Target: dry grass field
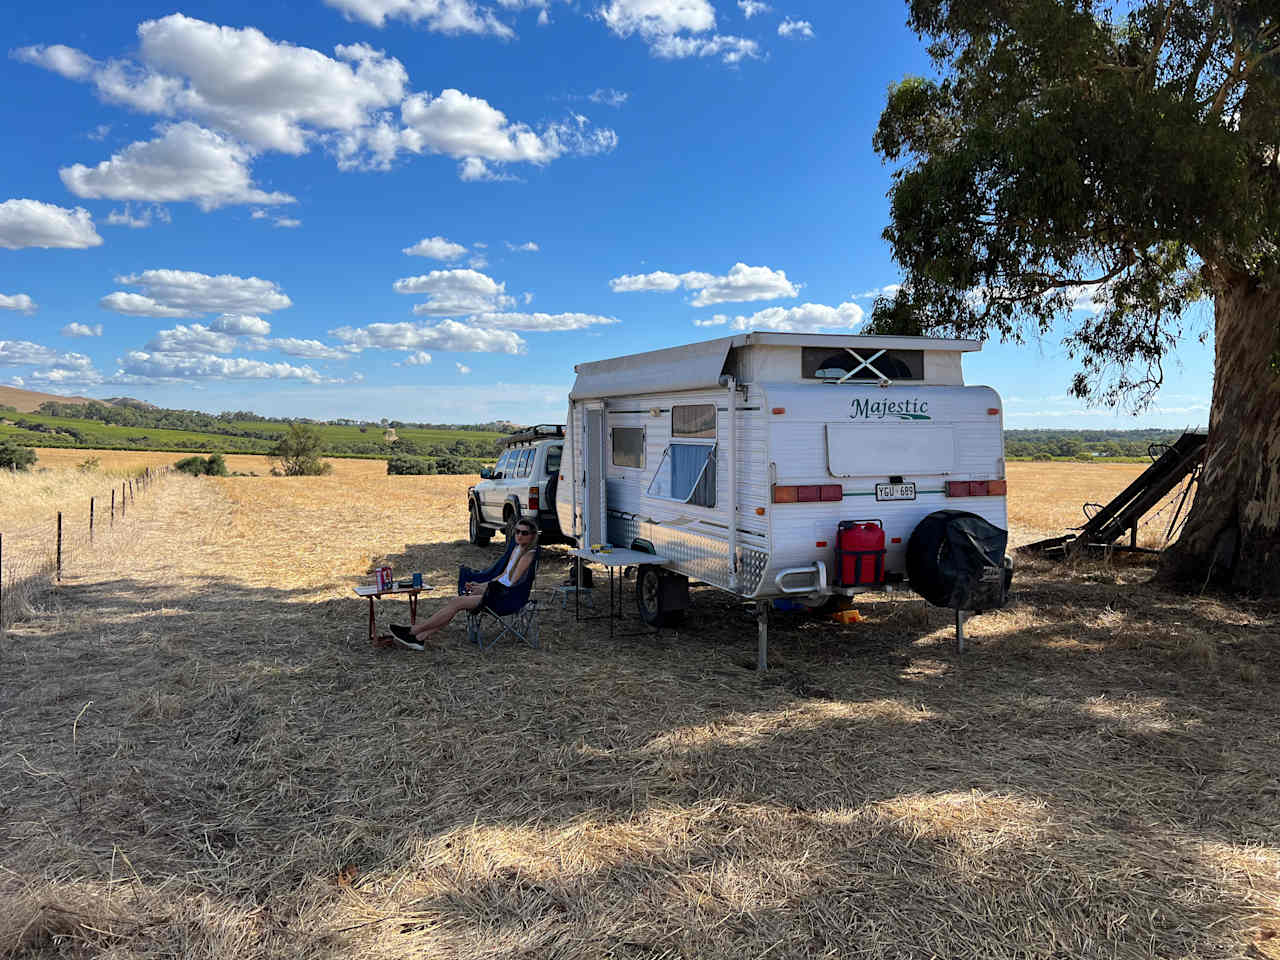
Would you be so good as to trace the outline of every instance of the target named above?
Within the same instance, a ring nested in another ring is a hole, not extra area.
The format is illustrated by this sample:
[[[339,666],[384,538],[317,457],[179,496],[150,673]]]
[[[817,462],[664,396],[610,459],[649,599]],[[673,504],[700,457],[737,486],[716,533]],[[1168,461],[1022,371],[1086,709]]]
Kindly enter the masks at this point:
[[[1120,560],[1063,566],[1021,559],[1010,606],[969,621],[970,652],[952,653],[949,614],[908,598],[866,601],[852,626],[781,613],[772,618],[770,673],[754,672],[754,618],[746,605],[703,587],[681,631],[609,637],[601,623],[578,623],[545,593],[568,569],[563,547],[548,549],[542,572],[544,649],[467,647],[457,622],[423,655],[368,646],[364,605],[349,590],[383,560],[449,592],[458,563],[481,564],[498,553],[466,544],[462,496],[469,478],[334,475],[322,479],[167,477],[129,516],[120,548],[85,556],[36,613],[0,639],[0,957],[421,958],[1280,957],[1280,629],[1274,604],[1167,594],[1149,583],[1151,568]],[[1142,467],[1013,464],[1009,467],[1013,537],[1022,543],[1080,523],[1079,502],[1106,499]],[[404,613],[388,599],[382,617]]]

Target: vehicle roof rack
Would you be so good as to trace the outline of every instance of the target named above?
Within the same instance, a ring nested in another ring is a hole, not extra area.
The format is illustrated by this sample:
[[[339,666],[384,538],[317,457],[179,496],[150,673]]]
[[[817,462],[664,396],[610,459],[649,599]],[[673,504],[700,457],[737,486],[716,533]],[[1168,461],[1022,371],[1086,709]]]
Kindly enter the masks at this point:
[[[526,442],[552,438],[564,438],[564,425],[556,424],[539,424],[503,438],[502,442],[504,446],[510,446],[522,442]]]

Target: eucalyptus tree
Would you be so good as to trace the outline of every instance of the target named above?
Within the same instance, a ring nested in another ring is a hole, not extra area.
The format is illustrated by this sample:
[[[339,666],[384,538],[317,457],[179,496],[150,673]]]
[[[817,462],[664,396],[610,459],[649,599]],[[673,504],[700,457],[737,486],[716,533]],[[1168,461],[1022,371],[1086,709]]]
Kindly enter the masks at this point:
[[[1206,461],[1198,495],[1179,541],[1165,554],[1165,575],[1198,584],[1210,579],[1251,590],[1280,590],[1280,2],[1276,0],[1138,0],[1109,4],[1090,0],[908,0],[908,24],[928,42],[935,76],[906,78],[891,87],[872,145],[894,168],[887,239],[906,276],[897,295],[877,301],[870,327],[878,331],[939,332],[1020,342],[1066,326],[1065,345],[1080,366],[1069,389],[1082,399],[1140,409],[1152,401],[1178,344],[1191,336],[1214,337],[1215,367]]]

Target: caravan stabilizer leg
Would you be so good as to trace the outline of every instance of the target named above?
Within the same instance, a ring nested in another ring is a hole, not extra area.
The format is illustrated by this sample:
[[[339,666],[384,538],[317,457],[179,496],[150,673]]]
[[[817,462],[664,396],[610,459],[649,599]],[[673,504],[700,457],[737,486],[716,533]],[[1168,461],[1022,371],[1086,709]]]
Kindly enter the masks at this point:
[[[768,612],[771,601],[765,600],[757,600],[756,607],[758,635],[757,672],[762,673],[767,671],[768,625]]]
[[[955,612],[955,644],[957,653],[963,654],[965,650],[965,644],[964,623],[968,615],[965,611],[957,609]]]

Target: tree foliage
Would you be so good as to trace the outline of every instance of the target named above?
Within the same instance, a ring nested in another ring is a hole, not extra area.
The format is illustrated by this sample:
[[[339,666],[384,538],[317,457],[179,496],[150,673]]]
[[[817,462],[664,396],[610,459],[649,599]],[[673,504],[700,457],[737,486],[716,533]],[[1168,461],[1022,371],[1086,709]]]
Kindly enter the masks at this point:
[[[1165,358],[1187,334],[1208,332],[1187,306],[1231,284],[1280,286],[1280,7],[1275,0],[1134,0],[1120,5],[1078,0],[909,0],[909,25],[928,40],[938,79],[908,78],[893,86],[873,140],[877,152],[898,165],[891,190],[891,223],[884,233],[907,277],[897,296],[877,302],[870,329],[877,332],[943,331],[982,338],[992,332],[1015,342],[1050,332],[1059,319],[1075,316],[1065,345],[1082,366],[1071,388],[1077,396],[1144,405],[1161,385]],[[1277,352],[1275,341],[1258,348]]]
[[[316,476],[331,472],[332,466],[321,458],[323,439],[319,431],[314,425],[298,421],[293,421],[274,447],[271,456],[278,462],[280,472],[286,476]]]
[[[0,440],[0,469],[25,470],[32,466],[36,461],[37,457],[35,451],[27,447],[20,446],[8,440]]]

